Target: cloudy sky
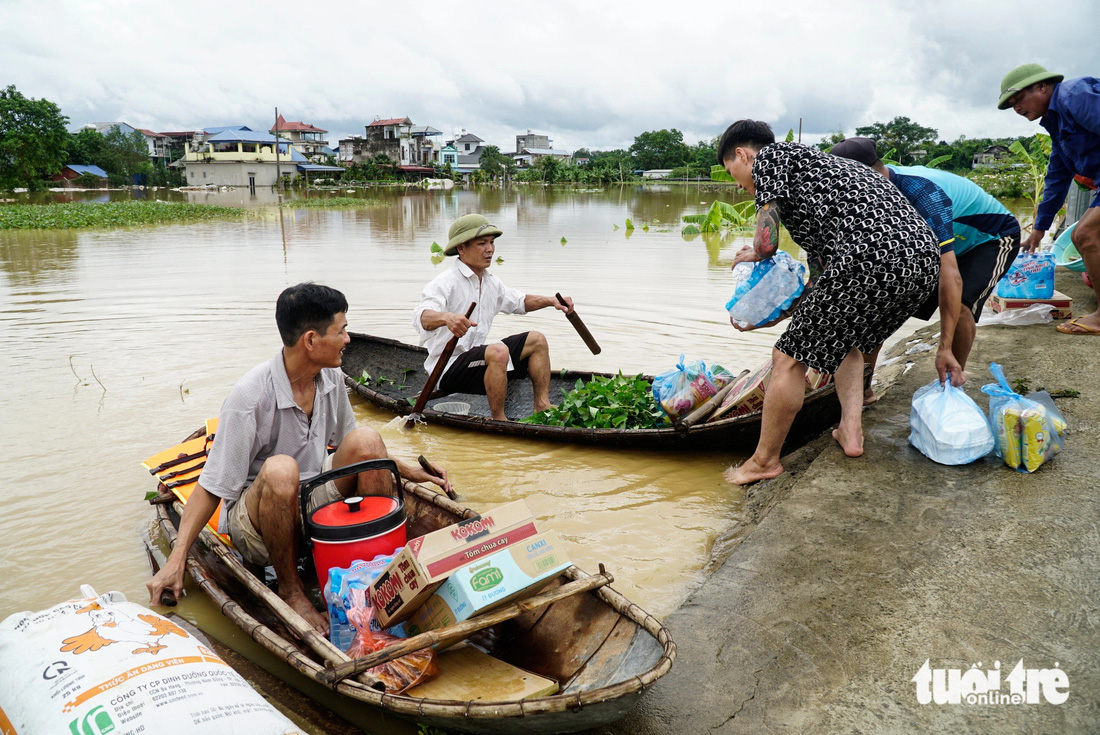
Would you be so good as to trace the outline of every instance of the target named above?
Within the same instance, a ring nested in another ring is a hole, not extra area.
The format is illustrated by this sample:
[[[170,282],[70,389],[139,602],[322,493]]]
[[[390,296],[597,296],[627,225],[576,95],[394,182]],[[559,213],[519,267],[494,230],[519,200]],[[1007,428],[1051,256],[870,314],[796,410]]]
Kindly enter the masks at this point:
[[[302,120],[326,129],[332,145],[377,117],[407,117],[450,134],[464,128],[509,151],[517,132],[548,133],[558,149],[628,147],[640,131],[677,127],[689,143],[714,137],[736,118],[749,117],[769,121],[780,135],[801,121],[805,141],[901,115],[938,130],[941,138],[1027,135],[1037,128],[1012,113],[995,110],[1001,77],[1013,66],[1033,60],[1070,76],[1100,76],[1096,42],[1100,21],[1100,1],[924,0],[776,0],[748,3],[737,0],[647,0],[406,2],[241,2],[234,0],[152,3],[129,0],[0,0],[0,85],[14,84],[23,95],[56,101],[74,128],[91,121],[121,121],[160,132],[234,124],[270,129],[276,106],[287,120]]]

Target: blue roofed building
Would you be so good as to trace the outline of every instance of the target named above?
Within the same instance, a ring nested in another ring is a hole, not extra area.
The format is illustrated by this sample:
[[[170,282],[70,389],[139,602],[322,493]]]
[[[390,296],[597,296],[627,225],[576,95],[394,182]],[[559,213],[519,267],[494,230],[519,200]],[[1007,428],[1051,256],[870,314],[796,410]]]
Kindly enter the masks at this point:
[[[186,186],[210,185],[235,187],[274,186],[281,178],[291,180],[300,174],[327,175],[342,173],[344,168],[313,164],[286,140],[277,141],[273,134],[253,131],[243,126],[204,129],[206,140],[194,148],[187,144],[181,162],[185,170]]]

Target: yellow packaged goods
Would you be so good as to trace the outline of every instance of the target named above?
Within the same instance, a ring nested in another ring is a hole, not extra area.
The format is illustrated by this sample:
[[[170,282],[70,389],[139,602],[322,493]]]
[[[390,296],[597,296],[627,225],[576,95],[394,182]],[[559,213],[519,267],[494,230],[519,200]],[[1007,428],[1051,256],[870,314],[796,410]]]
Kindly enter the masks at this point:
[[[533,594],[571,565],[560,538],[553,532],[547,532],[514,545],[455,571],[413,615],[404,625],[409,636],[451,625]]]
[[[474,561],[538,534],[533,516],[524,501],[515,501],[497,507],[478,516],[410,540],[370,586],[370,596],[380,626],[387,628],[408,618],[452,572]]]
[[[990,410],[989,417],[994,429],[997,451],[1007,465],[1022,472],[1033,472],[1061,451],[1067,424],[1048,393],[1041,391],[1022,396],[1012,390],[1000,365],[992,362],[990,369],[997,382],[983,386],[981,390],[990,397]]]

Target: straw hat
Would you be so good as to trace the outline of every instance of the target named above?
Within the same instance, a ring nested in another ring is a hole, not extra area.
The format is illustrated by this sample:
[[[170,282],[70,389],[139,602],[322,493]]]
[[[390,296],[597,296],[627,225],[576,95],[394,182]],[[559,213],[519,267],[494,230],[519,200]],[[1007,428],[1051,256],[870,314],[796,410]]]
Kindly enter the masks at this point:
[[[461,217],[453,223],[448,233],[449,241],[444,253],[445,256],[452,256],[458,254],[458,246],[476,238],[486,236],[499,236],[503,234],[502,230],[489,223],[485,217],[479,214],[471,213]]]
[[[1001,92],[997,108],[1003,110],[1009,107],[1008,100],[1017,93],[1040,81],[1050,81],[1054,83],[1059,83],[1064,79],[1064,75],[1051,72],[1040,65],[1035,63],[1027,63],[1019,66],[1010,71],[1003,79],[1001,85]]]

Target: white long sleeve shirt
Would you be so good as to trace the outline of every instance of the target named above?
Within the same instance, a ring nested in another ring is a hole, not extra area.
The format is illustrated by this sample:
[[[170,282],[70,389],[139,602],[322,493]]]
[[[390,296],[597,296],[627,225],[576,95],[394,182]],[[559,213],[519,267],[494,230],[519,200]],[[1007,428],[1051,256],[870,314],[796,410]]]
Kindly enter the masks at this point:
[[[421,316],[425,310],[464,314],[472,301],[477,303],[476,307],[469,319],[478,324],[460,338],[446,368],[461,354],[477,346],[486,344],[493,321],[497,314],[525,314],[525,294],[504,284],[486,269],[480,278],[466,265],[457,259],[455,265],[437,276],[423,289],[421,302],[413,313],[413,325],[420,337],[420,344],[428,348],[428,357],[423,365],[428,374],[432,371],[452,334],[445,325],[432,330],[425,330],[421,323]],[[508,370],[515,369],[509,360]]]

